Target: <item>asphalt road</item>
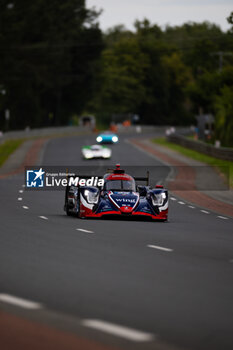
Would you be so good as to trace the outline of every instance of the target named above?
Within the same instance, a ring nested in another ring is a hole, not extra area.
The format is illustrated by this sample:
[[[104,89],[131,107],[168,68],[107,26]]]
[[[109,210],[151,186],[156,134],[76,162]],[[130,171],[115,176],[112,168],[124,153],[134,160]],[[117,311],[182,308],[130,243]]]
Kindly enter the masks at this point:
[[[136,349],[159,349],[160,342],[167,345],[166,349],[179,348],[177,349],[233,350],[233,228],[232,219],[223,219],[215,213],[202,211],[198,208],[171,196],[169,219],[167,223],[145,221],[111,220],[81,220],[74,217],[67,217],[63,211],[64,195],[63,191],[27,191],[23,188],[24,176],[18,175],[0,181],[0,206],[1,210],[0,237],[0,293],[15,296],[43,304],[44,308],[59,315],[65,315],[79,320],[94,319],[137,330],[154,335],[154,339],[145,344],[127,340],[130,343],[119,343],[119,337],[111,334],[106,335],[109,344]],[[80,148],[83,144],[91,144],[95,139],[91,136],[60,138],[51,140],[44,151],[42,164],[50,166],[88,165],[81,157]],[[113,165],[118,162],[129,166],[142,165],[145,169],[152,165],[162,165],[159,161],[132,146],[122,137],[121,142],[113,147],[113,156],[111,160],[89,161],[92,166]],[[162,182],[169,173],[169,167],[158,167],[157,182]],[[46,324],[49,315],[40,314],[40,320]],[[95,334],[101,333],[102,340],[105,341],[105,332],[98,329]],[[0,307],[7,307],[0,299]]]

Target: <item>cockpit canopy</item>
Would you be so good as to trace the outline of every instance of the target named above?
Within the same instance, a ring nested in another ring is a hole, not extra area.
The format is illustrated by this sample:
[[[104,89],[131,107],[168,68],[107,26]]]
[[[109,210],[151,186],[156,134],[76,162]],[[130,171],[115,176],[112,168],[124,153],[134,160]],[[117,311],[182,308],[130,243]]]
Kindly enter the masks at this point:
[[[134,180],[132,179],[128,180],[128,179],[114,179],[110,180],[106,180],[104,187],[105,187],[105,190],[110,191],[136,191],[136,185]]]

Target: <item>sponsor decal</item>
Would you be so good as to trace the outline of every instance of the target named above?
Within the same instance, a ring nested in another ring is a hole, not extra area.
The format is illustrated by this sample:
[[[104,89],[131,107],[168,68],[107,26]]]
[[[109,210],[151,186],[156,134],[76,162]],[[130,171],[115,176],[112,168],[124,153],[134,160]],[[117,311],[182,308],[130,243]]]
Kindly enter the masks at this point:
[[[115,202],[116,201],[119,203],[128,203],[135,204],[136,200],[137,199],[133,199],[121,198],[113,198]]]

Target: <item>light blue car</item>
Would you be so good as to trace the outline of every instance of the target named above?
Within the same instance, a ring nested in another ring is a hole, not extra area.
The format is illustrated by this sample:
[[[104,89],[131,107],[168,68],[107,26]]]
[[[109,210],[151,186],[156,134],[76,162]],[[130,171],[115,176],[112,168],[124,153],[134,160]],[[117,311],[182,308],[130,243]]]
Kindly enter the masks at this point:
[[[119,139],[117,135],[109,131],[105,131],[107,132],[102,133],[97,136],[96,140],[99,144],[116,143],[120,140]]]

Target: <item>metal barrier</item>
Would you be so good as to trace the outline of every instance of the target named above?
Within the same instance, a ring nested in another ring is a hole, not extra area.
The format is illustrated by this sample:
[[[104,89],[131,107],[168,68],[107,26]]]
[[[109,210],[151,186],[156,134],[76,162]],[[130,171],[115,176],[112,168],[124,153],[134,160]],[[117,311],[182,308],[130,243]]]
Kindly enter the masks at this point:
[[[220,159],[231,161],[233,161],[233,149],[229,148],[221,147],[218,148],[212,145],[199,141],[188,139],[187,137],[180,135],[176,134],[172,134],[167,136],[167,141],[172,142],[188,148],[205,154]]]

